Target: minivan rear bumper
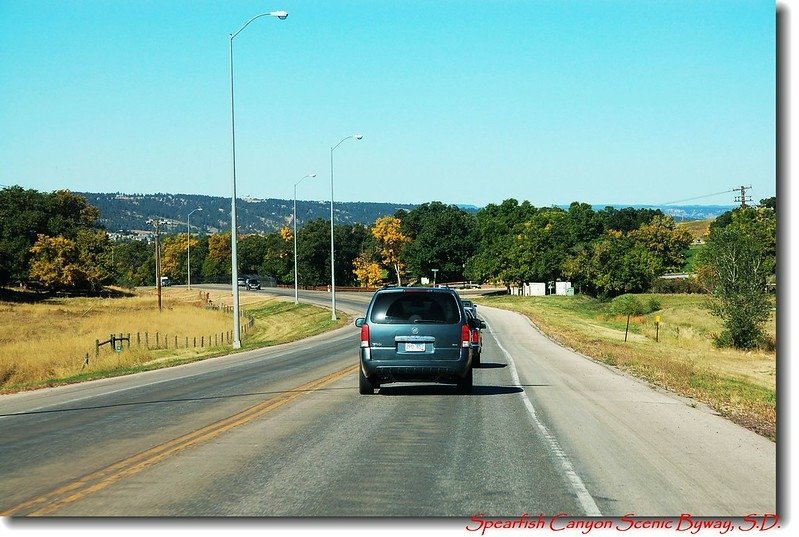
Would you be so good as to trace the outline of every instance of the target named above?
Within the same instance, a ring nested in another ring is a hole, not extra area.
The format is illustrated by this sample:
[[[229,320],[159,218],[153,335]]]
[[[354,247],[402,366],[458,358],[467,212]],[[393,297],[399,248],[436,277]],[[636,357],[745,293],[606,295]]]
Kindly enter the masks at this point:
[[[378,360],[372,359],[370,349],[366,348],[360,348],[360,362],[363,373],[371,382],[378,384],[397,382],[432,382],[453,383],[458,381],[466,376],[471,365],[472,352],[470,348],[460,348],[459,357],[455,360],[412,359],[405,356],[399,356],[395,358]]]

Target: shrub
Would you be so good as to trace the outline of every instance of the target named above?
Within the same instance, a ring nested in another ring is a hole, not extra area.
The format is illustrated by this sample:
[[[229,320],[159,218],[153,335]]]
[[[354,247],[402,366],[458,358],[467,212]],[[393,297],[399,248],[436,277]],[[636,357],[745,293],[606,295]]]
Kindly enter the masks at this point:
[[[628,295],[623,295],[613,299],[610,305],[610,313],[617,315],[642,315],[646,313],[645,308],[641,301],[636,296],[627,294]]]
[[[687,293],[698,294],[707,293],[707,290],[694,278],[668,279],[658,278],[653,284],[650,292],[664,294],[680,294]]]

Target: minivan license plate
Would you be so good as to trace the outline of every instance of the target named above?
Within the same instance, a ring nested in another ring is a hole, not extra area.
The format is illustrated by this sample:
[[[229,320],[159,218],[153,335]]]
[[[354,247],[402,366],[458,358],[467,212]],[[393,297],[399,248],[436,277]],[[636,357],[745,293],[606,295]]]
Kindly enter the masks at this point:
[[[405,343],[405,351],[408,352],[424,352],[425,350],[425,344],[423,343]]]

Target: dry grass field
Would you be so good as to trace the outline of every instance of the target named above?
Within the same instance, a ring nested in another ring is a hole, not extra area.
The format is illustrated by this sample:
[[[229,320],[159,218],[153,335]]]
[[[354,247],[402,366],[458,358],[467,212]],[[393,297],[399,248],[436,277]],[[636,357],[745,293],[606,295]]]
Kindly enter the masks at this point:
[[[204,292],[164,287],[162,295],[162,312],[158,310],[156,293],[150,289],[122,298],[53,298],[33,303],[0,301],[0,393],[128,373],[186,362],[227,352],[231,345],[225,341],[231,328],[230,313],[210,308]],[[268,299],[253,293],[243,293],[240,299],[242,310],[255,317],[254,326],[241,334],[244,349],[276,344],[306,337],[340,325],[331,321],[329,310],[303,304],[297,306],[279,299]],[[96,356],[96,340],[107,341],[111,334],[130,334],[130,344],[123,342],[121,353],[105,344]],[[209,295],[210,304],[231,305],[230,292],[212,291]],[[248,322],[243,318],[242,327]]]
[[[681,222],[677,224],[677,228],[685,229],[689,231],[695,239],[705,239],[706,235],[709,231],[709,225],[716,219],[712,218],[710,219]]]
[[[624,341],[626,317],[609,314],[608,304],[584,296],[568,297],[521,297],[501,296],[479,299],[480,303],[524,313],[549,337],[594,359],[620,368],[655,385],[704,403],[727,417],[772,439],[776,438],[776,353],[771,350],[745,351],[715,348],[712,337],[723,329],[720,320],[709,313],[705,307],[708,297],[701,295],[665,295],[637,295],[644,304],[653,297],[660,301],[660,309],[650,314],[631,318],[628,340]],[[776,320],[773,316],[766,330],[776,340]],[[660,322],[656,340],[656,316],[660,316]]]

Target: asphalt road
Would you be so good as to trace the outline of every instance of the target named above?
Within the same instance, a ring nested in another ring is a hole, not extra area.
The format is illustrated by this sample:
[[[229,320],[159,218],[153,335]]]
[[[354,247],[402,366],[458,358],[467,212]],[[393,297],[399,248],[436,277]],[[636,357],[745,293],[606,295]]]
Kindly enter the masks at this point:
[[[140,375],[0,397],[0,514],[43,516],[469,516],[476,515],[517,517],[523,513],[616,516],[631,513],[640,516],[732,516],[776,512],[776,444],[684,400],[659,391],[551,343],[519,315],[480,306],[477,311],[490,325],[484,333],[483,367],[475,371],[473,395],[458,395],[452,385],[387,384],[375,396],[358,396],[356,369],[357,329],[350,326],[332,333],[274,348],[247,352]],[[362,313],[369,295],[338,293],[337,307],[353,315]],[[302,299],[329,305],[329,294],[307,292]]]

